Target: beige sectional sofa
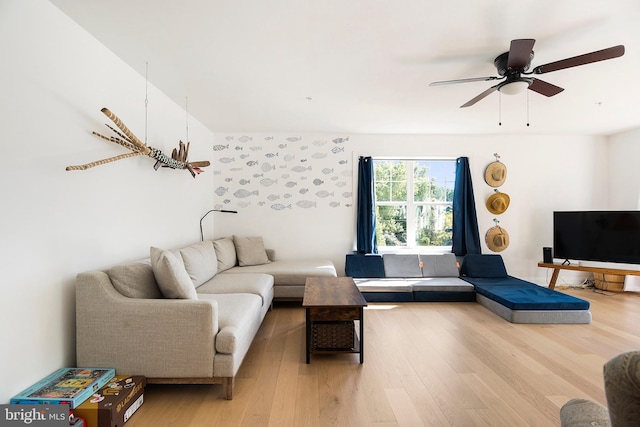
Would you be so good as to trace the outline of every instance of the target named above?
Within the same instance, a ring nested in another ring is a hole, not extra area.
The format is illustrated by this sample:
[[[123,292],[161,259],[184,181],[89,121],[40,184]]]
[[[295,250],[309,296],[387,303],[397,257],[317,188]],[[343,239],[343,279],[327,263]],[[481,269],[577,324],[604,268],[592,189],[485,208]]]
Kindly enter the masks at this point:
[[[106,271],[88,271],[77,275],[76,296],[76,353],[78,366],[102,366],[115,368],[117,373],[144,375],[149,383],[222,383],[226,399],[232,399],[234,378],[274,298],[274,276],[280,280],[283,295],[297,295],[299,283],[312,274],[336,276],[334,265],[327,260],[277,261],[269,259],[261,238],[234,236],[213,241],[204,241],[171,251],[151,247],[150,258],[114,266]]]

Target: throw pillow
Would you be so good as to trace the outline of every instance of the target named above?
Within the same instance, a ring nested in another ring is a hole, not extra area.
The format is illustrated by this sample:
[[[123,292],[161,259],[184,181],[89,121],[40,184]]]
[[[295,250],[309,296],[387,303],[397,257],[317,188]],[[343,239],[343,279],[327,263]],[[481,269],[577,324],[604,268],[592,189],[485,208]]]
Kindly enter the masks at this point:
[[[262,265],[270,262],[265,249],[262,237],[257,236],[253,237],[249,237],[233,236],[233,238],[238,260],[238,265],[241,266]]]
[[[217,259],[217,267],[218,273],[229,269],[237,265],[236,250],[234,244],[233,239],[229,237],[218,239],[213,241],[213,243]]]
[[[181,261],[172,252],[152,247],[151,246],[150,253],[151,263],[155,277],[161,292],[165,298],[182,299],[197,299],[197,294],[193,284]]]
[[[108,273],[115,289],[125,296],[130,298],[153,299],[157,299],[162,298],[162,294],[157,284],[149,258],[141,261],[132,262],[118,265],[110,268]]]

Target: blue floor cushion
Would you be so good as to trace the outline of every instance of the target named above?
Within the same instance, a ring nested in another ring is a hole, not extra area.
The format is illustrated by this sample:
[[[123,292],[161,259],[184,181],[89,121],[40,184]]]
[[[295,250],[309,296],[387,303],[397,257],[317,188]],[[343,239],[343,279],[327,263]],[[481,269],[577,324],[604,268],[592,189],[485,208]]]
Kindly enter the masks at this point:
[[[590,306],[589,302],[554,290],[536,285],[532,283],[510,276],[502,278],[485,278],[463,277],[464,280],[475,285],[476,292],[513,310],[588,310]]]

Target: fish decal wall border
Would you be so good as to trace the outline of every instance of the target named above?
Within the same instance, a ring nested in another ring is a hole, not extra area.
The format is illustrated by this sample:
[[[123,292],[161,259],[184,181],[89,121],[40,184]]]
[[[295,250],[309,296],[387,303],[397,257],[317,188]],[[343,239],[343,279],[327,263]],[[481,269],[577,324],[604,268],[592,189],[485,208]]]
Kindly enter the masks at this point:
[[[351,149],[349,149],[349,137],[336,137],[332,138],[308,136],[236,135],[228,135],[218,139],[213,147],[214,155],[214,207],[218,209],[253,208],[262,208],[275,212],[324,208],[338,209],[353,207]]]

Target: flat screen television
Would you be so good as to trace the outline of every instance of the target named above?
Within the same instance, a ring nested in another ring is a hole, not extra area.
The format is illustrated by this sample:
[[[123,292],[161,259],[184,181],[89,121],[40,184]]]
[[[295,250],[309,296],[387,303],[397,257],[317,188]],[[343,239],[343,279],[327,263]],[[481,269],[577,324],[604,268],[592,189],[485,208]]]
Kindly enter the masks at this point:
[[[553,215],[553,240],[554,258],[566,260],[575,260],[596,261],[617,263],[640,264],[640,211],[555,211]]]

